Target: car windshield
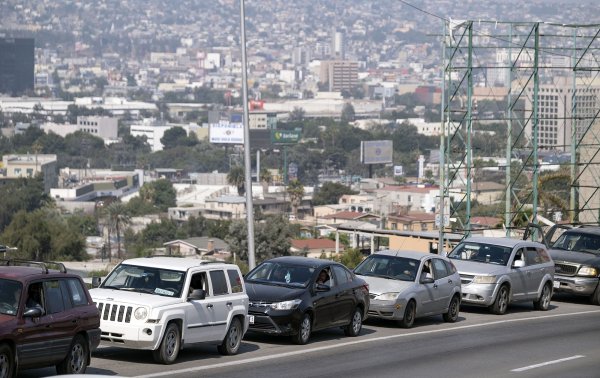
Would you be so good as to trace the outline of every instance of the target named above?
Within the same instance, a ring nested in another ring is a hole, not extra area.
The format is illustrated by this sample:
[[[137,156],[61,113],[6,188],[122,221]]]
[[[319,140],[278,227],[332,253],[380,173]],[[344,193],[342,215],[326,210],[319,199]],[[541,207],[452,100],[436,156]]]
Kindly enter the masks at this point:
[[[387,278],[405,281],[414,281],[416,277],[419,266],[419,260],[396,256],[375,254],[370,256],[361,263],[354,271],[358,275],[382,277]]]
[[[122,264],[114,269],[100,287],[110,289],[133,291],[157,295],[173,297],[180,297],[182,293],[182,289],[185,278],[185,273],[180,271],[176,271],[151,267],[147,267],[134,265]]]
[[[282,286],[303,287],[307,287],[311,281],[316,268],[307,266],[295,265],[283,262],[272,262],[268,261],[262,263],[249,273],[247,277],[245,278],[246,282],[256,282]]]
[[[459,260],[467,260],[479,262],[506,266],[511,256],[512,248],[510,247],[484,243],[468,242],[462,242],[448,255],[449,258]]]
[[[575,251],[588,252],[596,254],[600,254],[600,235],[585,234],[574,232],[565,232],[560,236],[552,246],[552,248],[570,251]]]
[[[17,281],[5,279],[0,279],[0,314],[12,315],[16,315],[19,305],[19,301],[21,294],[22,288],[22,284]]]

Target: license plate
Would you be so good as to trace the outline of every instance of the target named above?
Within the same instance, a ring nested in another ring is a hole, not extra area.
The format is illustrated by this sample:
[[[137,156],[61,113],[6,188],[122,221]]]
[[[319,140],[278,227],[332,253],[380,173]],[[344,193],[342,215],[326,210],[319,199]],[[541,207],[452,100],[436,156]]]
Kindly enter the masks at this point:
[[[252,315],[250,315],[248,316],[249,320],[249,324],[254,324],[254,316]]]
[[[559,288],[560,286],[560,282],[558,281],[553,281],[553,287],[555,288]]]

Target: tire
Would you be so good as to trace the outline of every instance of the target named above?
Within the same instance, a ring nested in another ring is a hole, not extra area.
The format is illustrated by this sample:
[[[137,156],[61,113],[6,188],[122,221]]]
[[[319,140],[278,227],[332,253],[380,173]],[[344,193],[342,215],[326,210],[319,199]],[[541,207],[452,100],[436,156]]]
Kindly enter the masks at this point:
[[[600,283],[599,283],[596,288],[590,299],[591,300],[591,304],[596,305],[600,305]]]
[[[168,324],[162,340],[159,346],[159,348],[153,351],[153,357],[155,362],[164,364],[168,365],[173,363],[177,358],[180,349],[181,343],[181,339],[180,330],[176,323],[172,323],[174,322]]]
[[[443,318],[445,322],[453,323],[457,321],[458,319],[460,308],[460,300],[458,295],[454,295],[451,300],[447,312],[443,314]]]
[[[56,365],[56,370],[59,375],[70,374],[84,374],[89,363],[88,359],[89,353],[87,340],[82,335],[77,335],[75,336],[65,359]]]
[[[312,321],[310,315],[307,313],[305,313],[302,318],[297,334],[292,336],[292,341],[297,344],[302,345],[306,344],[310,338],[312,327]]]
[[[541,293],[539,298],[534,301],[533,304],[535,310],[544,311],[548,311],[551,300],[552,294],[552,288],[550,283],[549,282],[544,285],[544,286]]]
[[[416,304],[414,300],[411,300],[407,303],[404,314],[403,319],[399,321],[399,325],[403,328],[410,328],[413,326],[416,314]]]
[[[228,330],[221,344],[217,346],[219,353],[223,355],[235,355],[238,351],[241,344],[242,336],[242,327],[239,318],[233,318],[230,325]]]
[[[361,331],[362,327],[362,311],[360,307],[356,307],[352,313],[351,320],[349,324],[343,328],[345,335],[351,337],[355,337],[359,335]]]
[[[15,360],[14,355],[12,349],[8,345],[4,344],[0,344],[0,378],[11,378],[16,376],[16,371]]]
[[[500,289],[494,302],[490,307],[490,311],[494,314],[501,315],[505,314],[508,306],[509,300],[509,290],[507,285],[503,285]]]

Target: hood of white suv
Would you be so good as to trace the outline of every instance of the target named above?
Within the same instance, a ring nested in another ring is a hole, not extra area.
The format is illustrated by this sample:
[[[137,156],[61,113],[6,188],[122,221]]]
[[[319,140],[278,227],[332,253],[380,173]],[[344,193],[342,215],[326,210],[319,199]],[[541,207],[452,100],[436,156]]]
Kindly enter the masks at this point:
[[[182,302],[182,299],[178,297],[171,297],[154,294],[143,293],[130,291],[112,289],[97,288],[89,290],[94,302],[109,302],[150,307],[166,306]]]
[[[460,274],[479,275],[499,275],[504,274],[510,272],[510,268],[506,266],[502,265],[472,261],[452,259],[452,262],[456,267]]]

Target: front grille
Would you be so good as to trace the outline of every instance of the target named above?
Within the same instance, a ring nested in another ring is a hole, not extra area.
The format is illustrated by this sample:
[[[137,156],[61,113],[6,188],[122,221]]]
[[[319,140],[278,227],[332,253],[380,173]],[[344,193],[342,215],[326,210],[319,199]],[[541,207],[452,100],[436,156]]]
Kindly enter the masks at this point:
[[[270,330],[276,330],[275,326],[271,323],[253,323],[255,324],[251,324],[249,328],[251,329]]]
[[[265,314],[265,312],[258,311],[254,311],[250,309],[248,311],[248,315],[260,316],[264,316]]]
[[[132,306],[119,305],[115,304],[98,302],[97,306],[102,320],[123,323],[130,323],[133,310]]]
[[[573,276],[577,273],[579,266],[580,265],[575,264],[571,264],[563,262],[555,262],[555,274],[560,275],[569,276]]]
[[[461,282],[461,284],[470,284],[473,280],[475,276],[473,275],[460,274]]]

